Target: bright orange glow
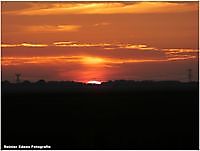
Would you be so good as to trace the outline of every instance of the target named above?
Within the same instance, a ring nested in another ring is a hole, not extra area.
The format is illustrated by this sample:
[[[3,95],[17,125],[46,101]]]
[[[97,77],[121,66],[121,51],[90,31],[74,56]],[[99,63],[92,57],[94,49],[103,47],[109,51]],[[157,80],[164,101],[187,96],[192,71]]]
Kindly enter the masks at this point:
[[[91,80],[93,81],[88,81],[87,84],[101,84],[101,82],[99,81],[95,81]]]
[[[105,62],[106,61],[102,58],[94,57],[83,57],[82,60],[83,63],[86,64],[100,64]]]

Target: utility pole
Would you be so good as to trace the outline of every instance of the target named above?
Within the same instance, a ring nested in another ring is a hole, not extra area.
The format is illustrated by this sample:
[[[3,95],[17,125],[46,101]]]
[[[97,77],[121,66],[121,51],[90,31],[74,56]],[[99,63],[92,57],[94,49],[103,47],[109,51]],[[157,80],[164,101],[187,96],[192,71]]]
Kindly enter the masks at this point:
[[[20,78],[21,74],[19,73],[17,73],[16,76],[16,83],[20,83]]]

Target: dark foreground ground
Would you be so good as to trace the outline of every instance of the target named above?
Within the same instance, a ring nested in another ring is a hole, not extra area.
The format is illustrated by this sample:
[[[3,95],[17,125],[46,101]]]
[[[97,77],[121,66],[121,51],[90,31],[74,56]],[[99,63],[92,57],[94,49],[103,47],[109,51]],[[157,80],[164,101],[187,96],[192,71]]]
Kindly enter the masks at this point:
[[[161,82],[138,82],[122,81],[105,83],[101,85],[83,85],[76,83],[52,82],[46,83],[41,81],[34,84],[29,83],[17,84],[2,83],[2,144],[7,145],[51,145],[52,149],[144,149],[198,149],[199,143],[198,137],[199,132],[198,91],[198,83]]]

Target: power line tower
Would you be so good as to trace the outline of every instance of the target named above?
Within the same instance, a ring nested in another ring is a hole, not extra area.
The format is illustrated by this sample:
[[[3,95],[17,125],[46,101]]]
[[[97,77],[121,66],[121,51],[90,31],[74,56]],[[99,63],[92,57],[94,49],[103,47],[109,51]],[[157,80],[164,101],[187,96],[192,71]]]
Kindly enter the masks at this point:
[[[188,69],[188,81],[191,82],[192,80],[192,69]]]
[[[20,78],[21,74],[19,73],[17,73],[16,76],[16,83],[20,83]]]

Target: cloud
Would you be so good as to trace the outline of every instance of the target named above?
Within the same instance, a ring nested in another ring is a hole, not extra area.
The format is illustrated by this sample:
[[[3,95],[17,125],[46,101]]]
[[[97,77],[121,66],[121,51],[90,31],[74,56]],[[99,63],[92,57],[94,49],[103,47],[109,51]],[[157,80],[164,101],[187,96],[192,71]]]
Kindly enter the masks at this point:
[[[27,43],[24,43],[20,44],[1,44],[2,49],[3,48],[10,47],[46,47],[49,45],[45,44],[37,44]]]
[[[39,25],[35,26],[29,26],[25,27],[25,30],[28,32],[38,32],[42,33],[47,32],[74,32],[78,31],[81,27],[80,25]]]
[[[163,52],[164,50],[166,54],[171,55],[185,53],[197,53],[200,51],[193,49],[163,49]]]
[[[19,46],[30,47],[47,47],[49,45],[45,44],[33,44],[27,43],[23,43]]]
[[[112,50],[123,49],[127,49],[134,50],[132,49],[143,50],[158,50],[157,48],[148,46],[145,44],[140,44],[122,43],[83,43],[76,41],[56,41],[58,42],[54,42],[51,44],[35,44],[31,43],[13,44],[2,44],[1,47],[17,47],[21,46],[26,47],[45,47],[49,46],[62,47],[76,47],[74,48],[81,47],[100,47],[106,50]],[[166,53],[170,52],[172,51],[165,49]],[[173,48],[172,50],[174,50]]]
[[[114,45],[110,43],[84,43],[73,41],[64,41],[62,42],[54,42],[53,44],[54,46],[63,47],[104,47]]]
[[[43,56],[45,57],[39,56],[35,56],[33,57],[2,57],[2,65],[6,66],[9,65],[15,65],[32,64],[52,64],[52,62],[55,63],[62,63],[77,62],[75,61],[80,60],[80,57],[78,56]]]
[[[75,43],[77,42],[75,41],[63,41],[59,42],[55,42],[53,44],[57,46],[58,46],[62,45],[60,46],[65,45],[63,46],[68,45]]]
[[[97,23],[93,25],[95,26],[106,26],[111,24],[107,22],[100,22],[102,23]]]
[[[44,56],[24,57],[2,57],[2,65],[5,66],[15,65],[34,64],[59,64],[74,63],[86,65],[93,65],[97,66],[97,65],[105,67],[110,67],[109,65],[115,64],[134,63],[157,62],[161,62],[176,61],[181,60],[192,59],[196,58],[196,56],[188,55],[184,55],[177,57],[176,56],[172,57],[168,57],[160,59],[159,58],[151,59],[144,59],[118,58],[106,57],[94,56],[82,55],[78,55],[76,56]]]
[[[116,60],[112,62],[121,63],[128,63],[141,62],[164,61],[180,60],[189,59],[193,59],[198,57],[198,54],[199,50],[193,49],[181,49],[183,48],[177,49],[170,48],[168,49],[159,49],[155,47],[149,46],[145,44],[120,43],[83,43],[75,41],[58,41],[50,44],[36,44],[32,43],[10,44],[2,44],[1,47],[6,48],[10,48],[14,49],[16,47],[25,47],[29,48],[30,47],[34,48],[41,47],[45,47],[48,49],[40,49],[40,51],[44,50],[44,53],[40,52],[35,52],[34,50],[34,55],[40,54],[46,55],[51,54],[46,50],[51,50],[52,55],[57,56],[57,53],[65,55],[62,57],[58,57],[58,60],[63,59],[70,59],[71,62],[74,59],[74,54],[76,57],[76,62],[80,58],[79,62],[83,62],[83,64],[91,63],[93,62],[94,64],[102,62],[111,63],[107,60],[110,60],[110,58]],[[69,51],[72,47],[75,50],[71,51],[70,50],[70,55],[72,55],[73,57],[68,56],[68,58],[66,58],[65,54],[69,54],[68,49]],[[89,55],[89,57],[84,57],[79,55],[82,54]],[[44,58],[46,59],[41,59],[44,61],[48,60],[48,58]],[[9,54],[8,51],[4,49],[5,53],[7,51],[7,54]],[[11,54],[15,54],[12,49]],[[21,49],[17,49],[18,54],[20,50]],[[90,55],[94,56],[91,59]],[[99,56],[100,58],[96,57]],[[33,52],[28,52],[31,53]]]
[[[191,49],[163,49],[164,52],[168,58],[168,60],[172,61],[173,60],[179,60],[188,59],[192,59],[197,58],[199,50]]]
[[[148,50],[157,50],[156,48],[147,46],[148,45],[142,44],[132,44],[116,43],[82,43],[74,41],[64,41],[66,42],[62,41],[64,42],[54,42],[53,45],[61,47],[102,47],[107,50],[122,49],[131,49]]]
[[[56,42],[52,43],[56,46],[63,47],[101,47],[106,50],[124,49],[130,49],[134,50],[132,49],[143,50],[158,50],[158,49],[154,47],[150,47],[144,44],[132,44],[116,43],[83,43],[72,41],[67,41],[65,42]]]
[[[2,49],[3,48],[10,47],[17,47],[21,45],[16,44],[1,44]]]
[[[44,3],[46,2],[40,3],[32,2],[29,8],[19,10],[7,11],[6,10],[2,13],[14,15],[51,15],[72,14],[134,14],[134,13],[138,14],[145,13],[166,13],[181,12],[198,10],[198,2],[196,3],[180,3],[158,2],[142,2],[138,3],[128,2],[86,2],[88,3],[80,2],[54,2]]]
[[[124,45],[119,45],[119,48],[134,49],[145,50],[159,50],[157,48],[146,46],[148,45],[142,44],[136,44],[138,45],[132,44],[126,44]]]
[[[126,59],[120,59],[110,58],[106,58],[91,56],[42,56],[44,57],[38,56],[34,56],[36,57],[2,57],[2,64],[3,66],[14,65],[34,64],[58,64],[73,63],[71,62],[75,63],[87,65],[95,65],[116,64],[131,63],[144,62],[148,62],[165,61],[163,60],[144,60]]]

